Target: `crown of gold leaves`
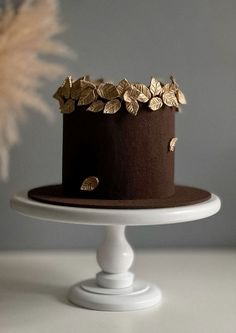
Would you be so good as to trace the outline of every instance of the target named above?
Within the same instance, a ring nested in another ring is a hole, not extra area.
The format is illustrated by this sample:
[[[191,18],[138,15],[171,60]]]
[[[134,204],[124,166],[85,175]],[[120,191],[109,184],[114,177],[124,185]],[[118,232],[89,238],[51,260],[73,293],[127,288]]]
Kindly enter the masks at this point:
[[[139,108],[139,103],[146,103],[151,111],[158,111],[164,104],[170,107],[176,107],[178,110],[179,104],[186,104],[186,100],[184,95],[173,76],[170,77],[171,82],[164,84],[156,78],[152,76],[149,87],[141,83],[132,83],[125,79],[121,80],[117,85],[109,82],[106,82],[102,79],[92,81],[88,75],[86,75],[74,81],[71,76],[68,76],[57,90],[53,97],[59,101],[60,107],[62,113],[70,113],[74,111],[77,105],[82,106],[87,106],[87,111],[94,112],[102,112],[106,114],[113,114],[119,111],[123,101],[125,104],[126,110],[133,115],[137,115]]]

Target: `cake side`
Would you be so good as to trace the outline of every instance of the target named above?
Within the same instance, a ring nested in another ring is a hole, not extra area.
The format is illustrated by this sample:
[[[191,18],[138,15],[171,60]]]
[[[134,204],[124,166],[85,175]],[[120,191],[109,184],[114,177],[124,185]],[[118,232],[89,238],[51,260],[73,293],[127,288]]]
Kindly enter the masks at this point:
[[[146,106],[142,105],[136,118],[126,112],[118,112],[112,115],[105,116],[101,113],[86,112],[84,107],[78,106],[75,112],[63,115],[63,187],[66,194],[83,198],[118,199],[144,199],[168,197],[174,194],[174,152],[169,150],[169,142],[175,136],[174,129],[175,108],[164,106],[157,112],[148,111]],[[81,190],[81,185],[87,177],[96,177],[99,181],[98,186],[92,191]]]

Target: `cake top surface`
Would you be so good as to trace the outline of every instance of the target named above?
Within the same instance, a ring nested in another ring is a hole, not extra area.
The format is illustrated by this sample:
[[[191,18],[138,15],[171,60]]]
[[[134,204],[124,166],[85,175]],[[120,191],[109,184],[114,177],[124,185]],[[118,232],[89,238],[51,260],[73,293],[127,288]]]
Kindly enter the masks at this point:
[[[105,114],[113,114],[119,111],[124,102],[127,112],[135,116],[138,114],[140,103],[145,103],[150,111],[157,111],[161,109],[163,105],[173,107],[177,110],[179,110],[179,104],[186,104],[186,100],[184,95],[173,76],[170,76],[170,82],[164,83],[154,77],[152,77],[148,86],[142,83],[136,83],[130,82],[126,79],[122,80],[116,85],[111,82],[106,82],[102,79],[95,80],[91,80],[89,74],[73,81],[72,76],[68,76],[57,90],[53,96],[55,98],[59,101],[61,113],[71,113],[76,109],[76,105],[81,106],[87,106],[86,110],[92,112],[102,112]]]

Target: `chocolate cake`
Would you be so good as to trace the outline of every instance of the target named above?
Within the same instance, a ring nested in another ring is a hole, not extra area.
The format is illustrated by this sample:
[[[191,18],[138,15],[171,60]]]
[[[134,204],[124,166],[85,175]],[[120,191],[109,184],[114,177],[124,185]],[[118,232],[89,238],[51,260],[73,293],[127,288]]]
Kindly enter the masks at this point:
[[[54,204],[91,207],[120,208],[153,208],[170,207],[197,203],[209,199],[210,195],[207,191],[185,186],[176,186],[174,182],[174,163],[175,145],[177,141],[175,134],[175,116],[179,109],[179,105],[187,103],[184,96],[173,76],[169,83],[164,83],[153,77],[150,82],[149,86],[139,83],[132,83],[125,79],[121,81],[116,85],[102,80],[92,81],[87,75],[77,80],[68,77],[53,96],[58,99],[63,117],[63,143],[62,184],[46,186],[29,191],[29,197],[40,201]]]

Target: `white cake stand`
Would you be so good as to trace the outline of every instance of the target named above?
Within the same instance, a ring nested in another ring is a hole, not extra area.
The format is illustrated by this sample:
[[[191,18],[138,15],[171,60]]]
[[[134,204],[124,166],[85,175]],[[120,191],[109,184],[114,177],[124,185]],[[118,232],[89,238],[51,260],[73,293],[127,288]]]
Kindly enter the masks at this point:
[[[14,195],[11,200],[11,207],[21,213],[25,215],[40,219],[57,222],[68,223],[102,225],[106,225],[106,232],[104,241],[97,251],[97,261],[101,268],[100,272],[96,274],[96,278],[80,282],[70,289],[68,297],[70,301],[76,305],[96,310],[117,311],[122,311],[142,309],[160,303],[161,299],[161,291],[156,285],[142,280],[134,279],[134,275],[129,270],[133,262],[134,254],[132,249],[125,236],[125,227],[130,225],[150,225],[167,224],[191,221],[208,217],[218,212],[221,205],[220,199],[213,193],[210,199],[202,203],[191,205],[172,208],[140,209],[108,209],[82,208],[54,205],[42,203],[29,199],[26,191]]]

